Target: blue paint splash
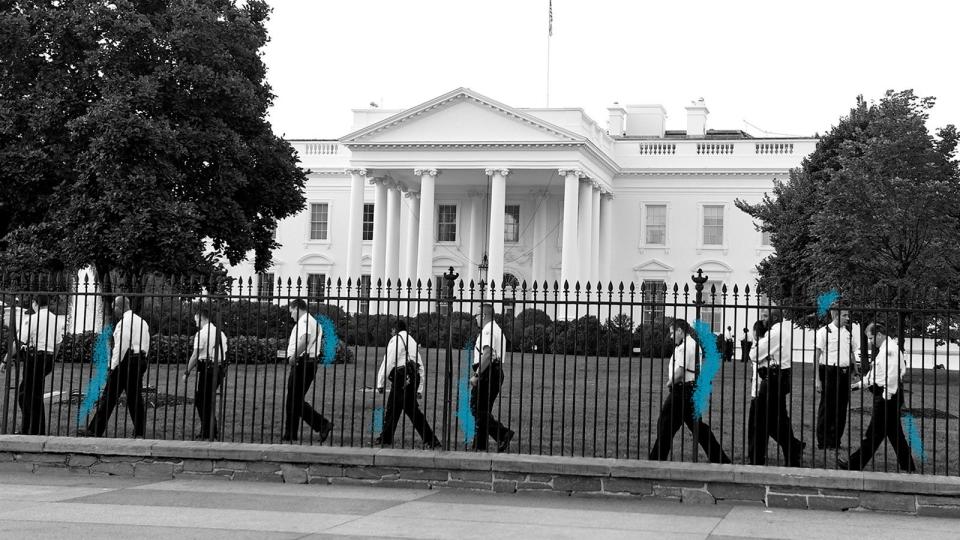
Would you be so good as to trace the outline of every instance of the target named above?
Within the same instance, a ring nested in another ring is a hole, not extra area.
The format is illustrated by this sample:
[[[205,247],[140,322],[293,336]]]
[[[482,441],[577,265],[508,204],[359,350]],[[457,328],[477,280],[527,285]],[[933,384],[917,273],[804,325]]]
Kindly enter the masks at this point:
[[[378,435],[382,432],[383,428],[384,416],[384,409],[381,407],[376,407],[373,412],[373,419],[371,427],[371,431],[376,435]]]
[[[701,347],[704,352],[704,358],[699,375],[696,380],[692,399],[694,408],[693,413],[694,419],[699,419],[708,408],[710,395],[712,391],[713,379],[719,371],[721,364],[721,356],[717,345],[716,338],[712,332],[709,324],[698,319],[694,324],[694,329],[699,339]]]
[[[327,366],[332,365],[335,360],[337,347],[339,341],[333,321],[328,317],[318,313],[315,317],[316,322],[323,328],[321,350],[322,348],[322,365]]]
[[[840,298],[840,294],[835,288],[829,291],[821,294],[817,297],[817,306],[818,304],[817,314],[819,318],[823,318],[827,313],[833,304]]]
[[[914,417],[909,413],[905,413],[903,417],[903,421],[905,428],[907,439],[912,452],[916,458],[922,462],[926,462],[926,454],[923,445],[922,439]]]
[[[96,339],[91,362],[93,366],[93,374],[89,383],[87,392],[78,411],[78,424],[84,424],[91,410],[98,400],[106,384],[110,365],[110,350],[109,341],[112,335],[113,329],[112,324],[106,324]]]
[[[459,385],[457,416],[465,435],[464,444],[469,444],[474,440],[476,433],[476,422],[470,407],[470,397],[471,389],[469,381],[472,370],[474,346],[474,342],[469,342],[464,348],[466,358],[465,369],[462,370]]]

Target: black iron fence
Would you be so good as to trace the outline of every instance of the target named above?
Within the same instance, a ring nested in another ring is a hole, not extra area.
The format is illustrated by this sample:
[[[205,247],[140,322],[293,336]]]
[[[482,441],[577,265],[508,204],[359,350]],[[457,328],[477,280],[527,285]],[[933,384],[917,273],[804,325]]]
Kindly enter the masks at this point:
[[[153,279],[115,282],[107,292],[98,284],[28,276],[3,276],[0,289],[4,310],[3,349],[6,353],[0,421],[3,433],[84,434],[115,370],[106,368],[122,319],[112,309],[121,295],[149,327],[149,346],[141,370],[127,369],[115,390],[126,389],[128,380],[141,387],[146,409],[145,437],[161,439],[213,438],[236,442],[275,443],[285,439],[288,381],[295,369],[286,352],[295,324],[287,305],[302,298],[325,331],[316,376],[307,389],[306,402],[334,424],[325,444],[369,447],[382,433],[388,394],[376,392],[376,379],[395,321],[402,320],[419,347],[426,373],[419,405],[445,449],[473,449],[479,423],[471,403],[473,346],[481,331],[476,318],[482,302],[492,303],[503,336],[502,383],[491,413],[515,434],[503,450],[511,453],[649,459],[660,426],[682,421],[699,404],[703,421],[732,462],[835,468],[838,457],[845,461],[867,435],[882,436],[877,427],[899,424],[920,473],[960,475],[960,388],[958,384],[957,312],[952,301],[893,304],[879,298],[870,305],[847,306],[841,294],[838,304],[850,313],[851,367],[819,378],[815,364],[816,333],[829,319],[817,316],[816,297],[806,305],[774,306],[748,287],[703,287],[707,277],[698,275],[692,285],[664,287],[662,283],[573,287],[525,283],[503,289],[448,279],[444,284],[369,284],[369,280],[319,282],[244,280],[210,285],[183,279]],[[903,368],[896,372],[902,405],[896,407],[897,422],[874,422],[874,392],[848,388],[873,368],[876,350],[863,331],[871,321],[884,323]],[[186,380],[183,375],[196,344],[195,311],[202,306],[225,335],[226,361],[214,371],[216,433],[203,428],[196,370]],[[699,360],[685,389],[667,384],[675,344],[670,322],[678,318],[696,326]],[[792,362],[790,377],[777,376],[771,364],[756,377],[752,356],[771,351],[772,322],[783,318],[777,338]],[[707,461],[693,430],[681,426],[664,457],[679,461]],[[105,437],[130,437],[136,434],[124,393],[106,425]],[[882,442],[866,470],[898,471],[897,437]],[[401,418],[391,445],[409,448],[425,446],[410,420]],[[319,444],[322,430],[297,422],[297,444]],[[772,439],[760,441],[755,433],[763,416]],[[48,369],[44,366],[51,343],[57,344]],[[773,410],[782,398],[787,419]],[[663,406],[671,392],[678,404]],[[831,363],[829,350],[819,363]]]

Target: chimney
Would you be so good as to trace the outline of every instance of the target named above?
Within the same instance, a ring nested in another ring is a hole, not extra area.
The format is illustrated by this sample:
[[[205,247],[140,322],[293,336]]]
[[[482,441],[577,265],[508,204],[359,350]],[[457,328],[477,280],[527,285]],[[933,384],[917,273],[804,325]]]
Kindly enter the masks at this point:
[[[665,129],[666,110],[660,105],[626,105],[626,122],[625,131],[627,136],[658,138],[664,137]]]
[[[705,137],[706,132],[706,123],[709,112],[702,97],[696,101],[692,102],[691,106],[686,107],[687,115],[687,124],[686,137],[691,138]]]
[[[626,110],[621,106],[615,102],[614,106],[608,107],[609,116],[608,119],[608,132],[611,137],[621,137],[625,134],[626,120]]]

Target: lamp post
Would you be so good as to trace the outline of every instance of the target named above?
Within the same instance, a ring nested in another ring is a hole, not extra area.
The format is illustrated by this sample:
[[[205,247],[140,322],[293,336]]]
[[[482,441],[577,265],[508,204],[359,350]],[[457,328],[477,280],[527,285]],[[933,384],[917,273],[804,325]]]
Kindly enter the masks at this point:
[[[485,284],[487,281],[489,267],[488,260],[488,255],[484,252],[481,262],[478,266],[478,276],[480,284],[481,294],[481,299],[485,299]]]
[[[455,273],[451,265],[448,272],[443,274],[444,282],[444,295],[447,303],[448,321],[448,339],[446,353],[446,361],[444,383],[443,417],[444,433],[444,450],[450,450],[451,401],[452,391],[453,357],[452,351],[453,347],[452,331],[453,317],[452,318],[454,300],[453,293],[455,280],[459,278],[459,274]]]

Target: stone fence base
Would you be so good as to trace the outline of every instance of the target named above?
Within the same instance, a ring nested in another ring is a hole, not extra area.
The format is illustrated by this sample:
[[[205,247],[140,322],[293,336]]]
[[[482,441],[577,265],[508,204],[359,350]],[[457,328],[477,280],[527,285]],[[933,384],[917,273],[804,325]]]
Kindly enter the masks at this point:
[[[158,479],[190,478],[324,484],[362,484],[416,488],[455,488],[509,493],[520,492],[556,492],[575,495],[647,498],[698,504],[732,503],[821,510],[868,510],[943,517],[960,517],[960,478],[909,474],[836,471],[813,469],[641,461],[631,460],[385,449],[114,439],[93,439],[10,435],[0,436],[0,472],[18,472],[131,476]]]

